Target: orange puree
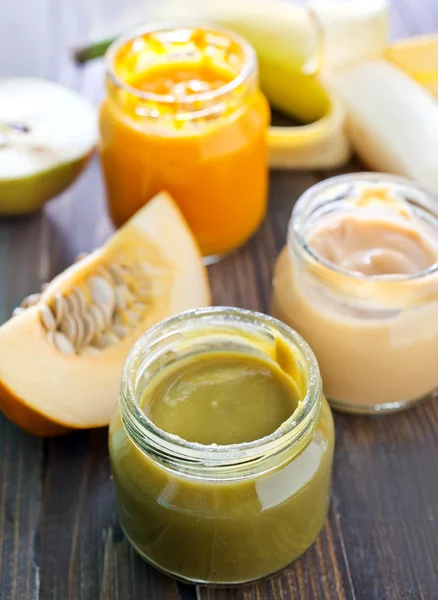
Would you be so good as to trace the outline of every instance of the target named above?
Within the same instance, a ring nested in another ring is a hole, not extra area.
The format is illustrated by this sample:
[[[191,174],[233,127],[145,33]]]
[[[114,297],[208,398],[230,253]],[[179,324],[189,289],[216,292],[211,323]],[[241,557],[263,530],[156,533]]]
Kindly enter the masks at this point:
[[[205,256],[221,255],[241,245],[255,232],[265,213],[267,192],[267,153],[265,135],[269,117],[268,104],[256,85],[256,70],[243,78],[239,76],[249,58],[243,55],[234,41],[221,33],[211,39],[202,30],[208,42],[201,36],[188,38],[186,46],[178,37],[177,52],[163,62],[162,55],[168,52],[169,40],[157,49],[156,38],[153,45],[148,46],[148,34],[124,43],[114,50],[113,72],[108,73],[108,97],[101,109],[101,155],[106,182],[109,211],[115,225],[120,226],[147,201],[162,189],[169,191],[176,200],[192,229]],[[234,57],[223,49],[227,42]],[[213,43],[220,34],[220,44],[216,48]],[[181,55],[190,43],[190,54]],[[204,43],[196,47],[202,37]]]
[[[222,71],[208,63],[206,64],[199,63],[194,65],[165,64],[152,69],[129,81],[130,85],[141,91],[161,95],[172,95],[176,99],[182,97],[217,89],[228,83],[233,77],[232,72]]]

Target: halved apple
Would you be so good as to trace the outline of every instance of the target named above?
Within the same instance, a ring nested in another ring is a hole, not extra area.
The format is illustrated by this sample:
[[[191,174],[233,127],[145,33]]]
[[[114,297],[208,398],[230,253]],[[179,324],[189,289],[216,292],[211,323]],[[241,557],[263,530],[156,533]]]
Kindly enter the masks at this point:
[[[47,201],[63,192],[78,176],[87,164],[97,140],[97,114],[93,106],[85,99],[75,92],[58,84],[45,80],[30,78],[13,78],[0,80],[0,215],[19,215],[36,211]]]

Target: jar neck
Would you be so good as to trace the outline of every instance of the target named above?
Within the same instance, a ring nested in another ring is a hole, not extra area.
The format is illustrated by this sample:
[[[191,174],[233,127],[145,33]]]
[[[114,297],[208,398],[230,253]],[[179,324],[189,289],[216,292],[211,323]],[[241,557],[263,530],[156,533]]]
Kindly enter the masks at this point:
[[[242,106],[258,86],[258,71],[256,55],[252,47],[242,38],[226,30],[199,25],[154,24],[155,25],[135,31],[113,43],[106,54],[106,85],[109,98],[121,111],[133,121],[140,122],[167,122],[181,126],[188,123],[210,121],[232,114]],[[159,94],[143,91],[133,86],[132,81],[153,70],[172,65],[184,68],[190,65],[195,67],[204,61],[211,67],[220,69],[230,74],[231,80],[216,88],[197,93],[174,95],[170,94]]]
[[[370,191],[374,188],[379,192],[386,190],[395,203],[400,202],[413,217],[435,232],[438,240],[438,212],[435,202],[429,194],[410,181],[395,176],[376,173],[353,173],[330,178],[310,188],[298,200],[293,210],[289,224],[287,243],[289,255],[293,265],[345,300],[361,301],[364,307],[379,308],[391,310],[405,307],[438,295],[438,263],[428,269],[415,274],[379,275],[368,275],[346,270],[330,262],[314,251],[308,242],[309,236],[314,229],[325,217],[347,212],[353,214],[362,208],[356,208],[358,200],[365,189]]]
[[[123,369],[119,403],[123,425],[132,442],[145,454],[160,464],[177,472],[204,479],[240,479],[271,470],[298,452],[308,443],[317,422],[322,402],[322,386],[316,359],[306,342],[291,329],[277,320],[262,314],[235,308],[216,307],[189,311],[164,321],[140,338],[130,353]],[[220,349],[233,350],[260,356],[272,355],[279,337],[293,349],[305,383],[303,396],[294,414],[273,433],[261,439],[249,443],[226,445],[205,445],[187,442],[160,429],[147,418],[140,405],[146,385],[157,372],[179,358],[186,356],[194,357],[200,353]]]

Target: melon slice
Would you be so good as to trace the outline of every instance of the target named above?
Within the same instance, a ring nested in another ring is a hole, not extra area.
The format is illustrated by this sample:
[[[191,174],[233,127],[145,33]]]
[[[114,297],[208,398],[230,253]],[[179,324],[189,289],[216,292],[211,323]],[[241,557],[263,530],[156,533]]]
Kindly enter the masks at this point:
[[[11,420],[31,433],[42,435],[55,435],[77,428],[89,428],[107,425],[116,403],[120,376],[124,361],[135,340],[150,327],[166,317],[187,309],[210,305],[210,294],[207,276],[198,247],[177,206],[169,195],[161,192],[142,209],[102,247],[77,262],[53,280],[41,294],[29,297],[13,317],[0,328],[0,408]]]

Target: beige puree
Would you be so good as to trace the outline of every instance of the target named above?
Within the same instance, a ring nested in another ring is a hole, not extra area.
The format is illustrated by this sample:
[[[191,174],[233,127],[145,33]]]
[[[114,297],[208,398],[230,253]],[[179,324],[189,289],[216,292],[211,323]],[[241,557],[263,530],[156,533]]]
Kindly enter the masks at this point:
[[[392,194],[388,188],[371,188],[363,188],[361,195],[343,202],[343,209],[324,214],[314,221],[305,237],[310,250],[301,253],[296,241],[288,239],[288,248],[283,249],[275,267],[273,314],[295,328],[308,342],[314,351],[320,366],[326,394],[338,408],[366,412],[377,409],[396,409],[423,397],[438,387],[438,273],[436,268],[438,261],[438,227],[417,215],[406,201]]]

